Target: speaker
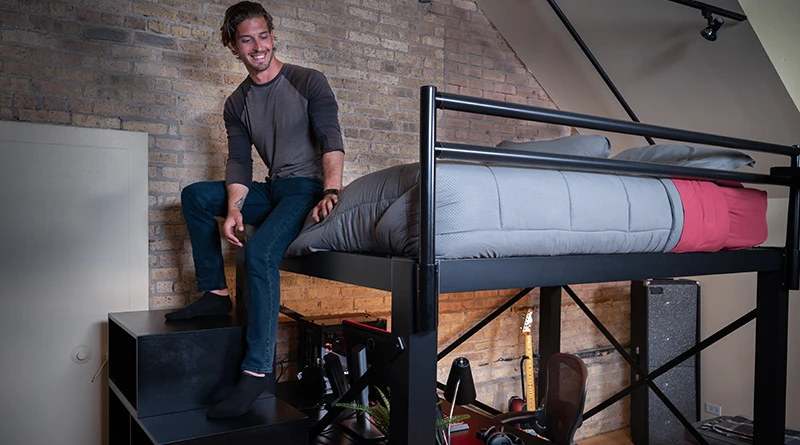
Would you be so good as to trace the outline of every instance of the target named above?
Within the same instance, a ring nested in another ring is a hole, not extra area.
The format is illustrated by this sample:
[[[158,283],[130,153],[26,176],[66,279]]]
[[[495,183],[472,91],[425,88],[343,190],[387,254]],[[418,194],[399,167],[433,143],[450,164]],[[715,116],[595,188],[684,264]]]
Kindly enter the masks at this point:
[[[700,287],[698,282],[687,280],[648,280],[631,282],[631,355],[646,372],[651,373],[664,364],[697,344],[699,340],[700,314]],[[635,445],[669,445],[683,442],[685,428],[654,393],[645,385],[631,393],[631,437]],[[700,413],[699,400],[699,354],[688,359],[655,379],[655,384],[690,422],[698,422]],[[632,371],[632,382],[639,377]]]

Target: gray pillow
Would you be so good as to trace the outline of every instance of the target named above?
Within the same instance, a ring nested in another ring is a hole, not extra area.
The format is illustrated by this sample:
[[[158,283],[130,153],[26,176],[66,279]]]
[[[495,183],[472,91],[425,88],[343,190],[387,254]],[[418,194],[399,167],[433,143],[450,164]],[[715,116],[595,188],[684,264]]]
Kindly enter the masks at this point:
[[[601,158],[607,158],[610,154],[610,141],[605,137],[597,135],[575,135],[552,140],[521,142],[515,142],[506,140],[499,143],[497,147],[502,148],[527,151],[537,153],[546,153]]]
[[[733,171],[745,165],[751,167],[755,165],[755,160],[746,154],[735,150],[718,148],[708,148],[669,144],[651,145],[628,149],[613,157],[614,159],[647,162],[680,166]]]

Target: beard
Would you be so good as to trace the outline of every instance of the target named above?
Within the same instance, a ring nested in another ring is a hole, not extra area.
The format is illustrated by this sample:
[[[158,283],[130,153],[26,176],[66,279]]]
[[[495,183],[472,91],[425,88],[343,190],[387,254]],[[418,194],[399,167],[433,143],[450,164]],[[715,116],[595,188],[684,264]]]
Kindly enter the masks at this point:
[[[269,69],[274,58],[274,50],[270,50],[268,61],[264,62],[255,64],[250,63],[250,67],[257,72],[263,72]],[[248,57],[249,60],[253,60],[251,59]]]

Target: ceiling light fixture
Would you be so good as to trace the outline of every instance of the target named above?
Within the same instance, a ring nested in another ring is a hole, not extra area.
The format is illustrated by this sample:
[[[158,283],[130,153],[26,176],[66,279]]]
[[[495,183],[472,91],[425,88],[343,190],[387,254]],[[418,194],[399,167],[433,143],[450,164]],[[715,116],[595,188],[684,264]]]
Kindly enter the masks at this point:
[[[700,31],[702,37],[709,41],[715,41],[717,38],[717,33],[724,23],[724,19],[718,16],[714,17],[709,9],[703,8],[702,13],[703,17],[707,19],[708,25],[707,27]]]

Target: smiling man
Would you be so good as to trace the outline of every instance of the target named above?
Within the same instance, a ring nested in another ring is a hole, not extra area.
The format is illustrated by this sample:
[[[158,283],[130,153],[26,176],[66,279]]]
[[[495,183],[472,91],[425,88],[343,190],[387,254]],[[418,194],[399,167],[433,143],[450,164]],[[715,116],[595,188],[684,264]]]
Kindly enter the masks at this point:
[[[205,293],[188,307],[166,314],[168,321],[227,314],[232,307],[226,283],[217,216],[224,217],[223,233],[228,242],[244,249],[250,288],[246,337],[247,349],[239,381],[230,395],[207,411],[208,418],[227,418],[245,414],[268,385],[267,379],[273,378],[275,349],[280,298],[280,279],[278,267],[288,246],[297,236],[309,211],[316,222],[326,217],[338,201],[337,195],[341,189],[344,151],[335,97],[324,75],[318,71],[281,62],[275,55],[273,19],[259,3],[244,1],[227,8],[221,30],[222,41],[245,66],[249,75],[228,98],[224,107],[224,118],[228,139],[228,155],[225,181],[199,182],[186,187],[182,193],[182,208],[192,246],[198,289]],[[269,169],[269,176],[262,182],[252,181],[252,146]],[[234,233],[244,231],[244,224],[258,225],[258,229],[245,248]]]

